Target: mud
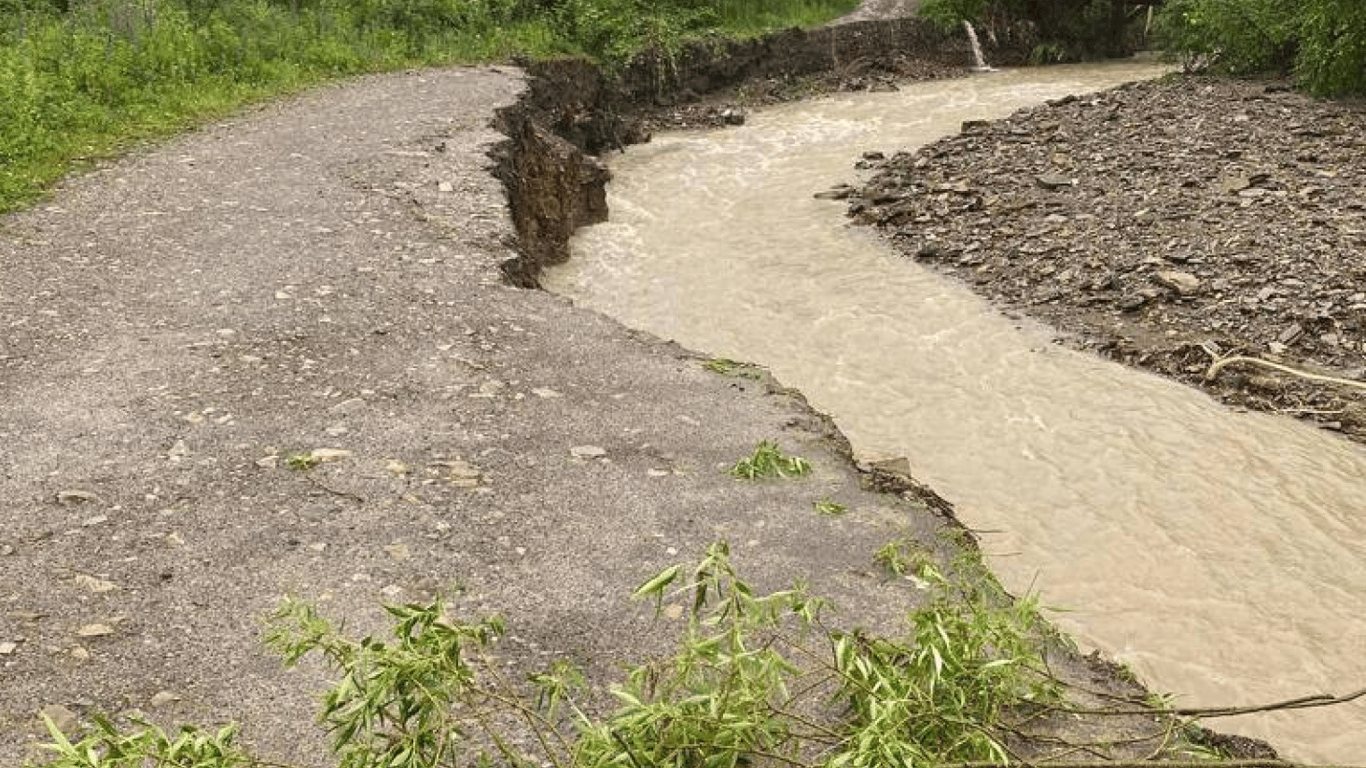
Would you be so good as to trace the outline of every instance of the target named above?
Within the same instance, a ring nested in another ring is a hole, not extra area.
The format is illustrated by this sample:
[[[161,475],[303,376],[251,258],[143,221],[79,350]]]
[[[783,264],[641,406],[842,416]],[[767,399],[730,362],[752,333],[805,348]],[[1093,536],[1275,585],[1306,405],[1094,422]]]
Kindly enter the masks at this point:
[[[961,133],[911,153],[864,162],[881,168],[864,189],[852,194],[850,213],[859,222],[875,225],[906,255],[961,278],[987,297],[1068,332],[1068,342],[1202,388],[1231,405],[1307,418],[1361,441],[1366,434],[1366,277],[1358,255],[1366,243],[1365,162],[1366,111],[1361,104],[1312,100],[1278,81],[1175,77],[1025,109],[1005,120],[965,124]],[[1289,373],[1283,368],[1354,382],[1345,384]]]

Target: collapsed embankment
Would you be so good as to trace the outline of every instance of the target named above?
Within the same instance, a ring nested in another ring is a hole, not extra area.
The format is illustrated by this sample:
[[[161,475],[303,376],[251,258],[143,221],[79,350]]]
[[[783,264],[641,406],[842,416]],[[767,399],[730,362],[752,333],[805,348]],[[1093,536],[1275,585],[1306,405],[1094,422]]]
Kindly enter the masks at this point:
[[[824,90],[893,88],[892,79],[922,79],[963,74],[972,57],[969,40],[961,32],[949,33],[915,18],[851,23],[808,31],[795,29],[751,40],[696,42],[669,58],[653,51],[640,55],[619,72],[609,74],[585,59],[528,63],[529,87],[518,103],[498,113],[497,128],[510,138],[496,150],[497,172],[506,187],[520,255],[503,266],[510,283],[535,288],[541,266],[565,260],[569,237],[579,227],[606,219],[605,186],[610,175],[595,155],[648,140],[652,125],[715,124],[743,119],[733,104],[783,100]],[[1022,36],[986,43],[993,62],[1021,61],[1028,49]]]
[[[568,242],[578,228],[607,220],[606,185],[612,174],[598,157],[601,153],[648,141],[655,126],[717,125],[739,121],[742,105],[788,100],[818,92],[894,88],[894,80],[942,78],[965,75],[973,54],[966,36],[945,31],[919,19],[892,19],[849,23],[812,30],[793,29],[760,38],[691,43],[670,60],[651,50],[635,58],[620,72],[610,73],[585,58],[525,63],[529,86],[517,103],[498,112],[494,126],[509,138],[494,149],[495,173],[505,186],[511,218],[517,233],[517,256],[502,263],[504,277],[515,286],[538,289],[541,269],[569,258]],[[881,492],[909,493],[959,526],[950,504],[903,473],[871,465],[865,468],[871,487]],[[1028,54],[1030,39],[1023,33],[1009,38],[999,37],[987,44],[993,61],[1020,63]],[[851,462],[854,457],[846,439],[823,413],[821,430]],[[739,89],[753,86],[751,95]]]
[[[162,723],[242,721],[244,738],[273,764],[328,765],[326,741],[310,723],[318,689],[331,678],[315,664],[287,673],[259,644],[259,621],[286,591],[317,599],[359,633],[388,627],[380,602],[431,601],[458,577],[454,614],[506,616],[510,632],[500,651],[531,666],[562,652],[608,681],[624,660],[660,650],[670,627],[624,599],[643,577],[720,537],[733,539],[756,583],[783,585],[798,573],[856,617],[898,614],[917,591],[868,567],[869,554],[893,536],[916,534],[935,545],[938,520],[858,490],[859,479],[807,425],[809,412],[742,379],[716,376],[669,344],[648,344],[614,324],[535,291],[509,291],[489,273],[506,256],[502,189],[483,171],[484,116],[507,102],[522,80],[497,69],[458,69],[374,76],[311,93],[153,148],[70,182],[47,205],[4,218],[0,263],[7,287],[0,309],[6,331],[0,428],[9,460],[0,479],[0,555],[5,567],[4,675],[0,675],[0,764],[12,765],[48,734],[34,714],[41,710],[73,730],[99,713],[147,715]],[[774,436],[813,462],[811,483],[743,484],[717,470]],[[847,518],[815,514],[811,501],[825,495],[851,509]],[[521,154],[516,158],[566,170],[565,156]],[[1117,742],[1115,717],[1099,717],[1106,741]],[[549,201],[556,187],[522,176]],[[1133,733],[1151,732],[1151,718],[1139,715]]]

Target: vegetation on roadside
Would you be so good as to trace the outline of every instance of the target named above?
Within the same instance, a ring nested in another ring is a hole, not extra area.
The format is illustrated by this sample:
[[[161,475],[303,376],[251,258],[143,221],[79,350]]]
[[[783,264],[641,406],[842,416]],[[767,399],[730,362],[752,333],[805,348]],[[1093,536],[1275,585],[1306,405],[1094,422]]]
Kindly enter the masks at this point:
[[[1180,54],[1188,68],[1212,67],[1232,73],[1273,72],[1292,74],[1310,91],[1321,96],[1366,92],[1366,4],[1356,0],[1305,0],[1291,4],[1276,0],[1168,0],[1157,16],[1157,33],[1164,49]]]
[[[766,440],[758,443],[751,454],[741,459],[729,469],[729,474],[739,479],[752,480],[764,478],[790,477],[808,474],[811,470],[811,464],[803,458],[785,454],[776,443]]]
[[[890,541],[874,553],[873,560],[888,576],[903,576],[910,574],[921,579],[927,579],[938,574],[931,552],[912,537],[900,536]]]
[[[170,733],[145,718],[133,718],[124,728],[103,717],[95,717],[95,730],[73,743],[45,714],[44,719],[52,741],[44,746],[56,757],[45,765],[55,768],[143,768],[148,765],[167,768],[253,768],[262,764],[253,758],[248,750],[236,743],[237,728],[235,724],[208,731],[188,724]]]
[[[909,615],[903,633],[892,635],[831,629],[822,618],[828,605],[801,585],[762,595],[739,575],[723,542],[717,542],[696,563],[673,565],[644,582],[633,596],[653,601],[662,617],[667,604],[680,606],[686,619],[670,656],[632,667],[611,691],[618,706],[603,717],[580,672],[564,661],[522,680],[510,679],[495,649],[505,626],[496,618],[465,623],[449,617],[443,602],[387,606],[393,621],[391,637],[350,637],[306,602],[290,599],[271,619],[266,641],[291,665],[308,656],[320,656],[338,677],[321,701],[320,722],[331,731],[336,762],[343,768],[435,768],[549,765],[558,768],[737,768],[760,763],[829,768],[914,768],[972,761],[1017,761],[1013,748],[1042,713],[1061,704],[1063,688],[1049,673],[1041,652],[1046,628],[1033,600],[1010,601],[980,568],[967,561],[953,580],[928,565],[922,572],[931,590],[927,602]],[[171,735],[140,719],[123,731],[106,721],[75,742],[53,727],[49,768],[140,768],[147,764],[180,768],[232,768],[261,765],[233,741],[233,726],[210,732],[187,727]]]
[[[778,27],[815,24],[848,11],[854,0],[387,0],[0,0],[0,213],[31,202],[74,167],[117,152],[132,142],[173,133],[271,95],[291,92],[333,77],[419,65],[497,61],[519,56],[585,55],[615,63],[648,46],[675,47],[685,38],[713,33],[747,35]]]
[[[307,471],[316,468],[323,460],[319,457],[314,455],[310,452],[289,454],[285,459],[285,466],[291,470],[300,471]]]

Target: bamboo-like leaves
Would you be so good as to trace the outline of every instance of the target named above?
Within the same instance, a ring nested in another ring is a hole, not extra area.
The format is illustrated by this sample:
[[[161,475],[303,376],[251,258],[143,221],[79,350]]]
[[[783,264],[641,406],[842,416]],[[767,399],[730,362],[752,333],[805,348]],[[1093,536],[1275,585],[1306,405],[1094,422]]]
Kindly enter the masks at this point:
[[[723,540],[710,545],[697,563],[667,566],[635,588],[634,598],[683,604],[681,635],[672,656],[634,667],[614,693],[620,708],[606,719],[589,716],[573,699],[586,687],[581,672],[561,661],[516,687],[503,678],[489,648],[505,627],[495,618],[466,624],[448,618],[442,601],[385,606],[392,621],[389,638],[349,638],[303,601],[287,601],[270,622],[267,638],[289,664],[317,651],[340,674],[323,699],[319,720],[331,731],[338,768],[513,768],[550,763],[555,768],[742,768],[760,763],[819,768],[923,768],[948,762],[1002,761],[1009,757],[997,730],[1003,708],[1051,696],[1034,644],[1038,614],[1031,599],[1011,602],[977,583],[950,583],[937,568],[919,569],[934,594],[930,604],[912,614],[905,638],[826,631],[820,618],[824,603],[800,585],[764,594],[739,576]],[[127,733],[97,717],[95,733],[75,742],[48,721],[55,768],[244,768],[254,764],[235,744],[232,726],[213,732],[188,728],[169,734],[140,721]],[[834,691],[843,707],[834,711],[827,697]]]
[[[674,565],[659,572],[635,589],[631,596],[635,599],[654,598],[657,614],[662,608],[665,589],[676,580],[681,570],[681,566]]]
[[[753,452],[740,460],[730,468],[729,474],[739,479],[752,480],[767,478],[784,478],[804,475],[810,473],[812,468],[809,462],[801,457],[785,454],[776,443],[765,440],[757,444]]]
[[[77,742],[72,741],[44,714],[43,719],[53,741],[45,747],[57,757],[46,765],[50,768],[142,768],[149,765],[170,768],[246,768],[257,764],[245,750],[235,744],[237,726],[229,724],[210,732],[186,725],[171,734],[141,717],[132,718],[128,729],[121,729],[102,716],[92,717],[96,729]]]

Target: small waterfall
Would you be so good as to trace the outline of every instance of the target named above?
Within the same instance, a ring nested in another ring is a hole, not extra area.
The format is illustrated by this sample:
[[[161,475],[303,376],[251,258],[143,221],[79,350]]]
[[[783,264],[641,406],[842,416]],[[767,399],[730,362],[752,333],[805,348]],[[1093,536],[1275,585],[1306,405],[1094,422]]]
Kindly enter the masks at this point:
[[[964,19],[963,23],[970,41],[974,58],[975,68],[978,71],[994,71],[992,67],[988,66],[985,60],[976,31],[972,24],[968,20]]]

